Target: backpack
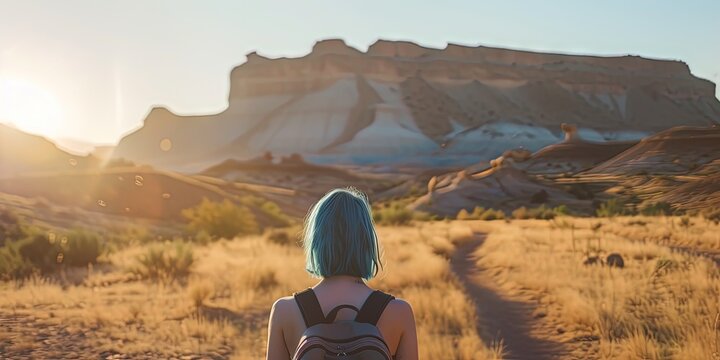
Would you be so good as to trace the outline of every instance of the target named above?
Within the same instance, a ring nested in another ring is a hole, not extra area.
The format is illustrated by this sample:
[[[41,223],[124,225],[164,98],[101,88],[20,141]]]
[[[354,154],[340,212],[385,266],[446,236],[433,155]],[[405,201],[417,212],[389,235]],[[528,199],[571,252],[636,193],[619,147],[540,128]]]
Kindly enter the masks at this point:
[[[370,295],[359,310],[353,305],[340,305],[332,309],[326,317],[323,313],[317,298],[313,290],[310,288],[304,291],[294,294],[294,298],[300,309],[307,329],[303,334],[292,358],[294,360],[324,360],[341,358],[347,360],[393,360],[389,348],[376,325],[384,309],[394,297],[377,290]],[[354,320],[343,320],[335,321],[338,311],[345,308],[353,309],[357,314]]]

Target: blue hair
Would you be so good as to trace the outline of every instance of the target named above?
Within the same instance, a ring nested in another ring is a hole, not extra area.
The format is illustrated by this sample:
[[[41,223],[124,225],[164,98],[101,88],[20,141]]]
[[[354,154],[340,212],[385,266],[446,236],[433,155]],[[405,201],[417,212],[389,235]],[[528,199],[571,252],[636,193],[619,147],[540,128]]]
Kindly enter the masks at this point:
[[[305,225],[303,235],[303,244],[306,256],[306,270],[315,277],[328,277],[336,275],[345,275],[356,276],[368,280],[374,277],[382,266],[379,259],[379,249],[377,237],[372,218],[370,205],[365,194],[355,188],[334,189],[323,196],[310,210],[305,220]]]

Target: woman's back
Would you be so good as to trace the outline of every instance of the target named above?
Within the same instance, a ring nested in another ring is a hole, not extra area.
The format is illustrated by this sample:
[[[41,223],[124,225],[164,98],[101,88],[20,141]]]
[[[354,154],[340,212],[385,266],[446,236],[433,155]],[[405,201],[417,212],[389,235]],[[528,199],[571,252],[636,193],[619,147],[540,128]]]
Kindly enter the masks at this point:
[[[292,355],[300,340],[307,328],[300,309],[293,296],[280,298],[274,305],[272,311],[269,330],[269,335],[271,340],[268,344],[268,359],[289,359]],[[398,359],[417,359],[417,343],[414,318],[410,305],[402,299],[393,299],[388,304],[377,322],[377,326],[391,353]],[[340,305],[351,305],[360,310],[366,300],[373,292],[361,279],[344,276],[338,276],[324,279],[312,288],[317,298],[324,315],[328,315],[330,311]],[[337,313],[336,320],[353,320],[357,314],[351,309],[342,309]],[[274,334],[276,339],[281,339],[284,344],[272,344]]]

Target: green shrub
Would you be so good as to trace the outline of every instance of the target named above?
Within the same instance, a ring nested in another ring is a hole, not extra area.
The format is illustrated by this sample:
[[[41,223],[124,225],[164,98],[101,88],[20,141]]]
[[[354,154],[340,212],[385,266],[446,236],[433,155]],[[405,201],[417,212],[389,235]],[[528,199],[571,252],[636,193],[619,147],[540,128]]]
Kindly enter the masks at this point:
[[[482,220],[500,220],[505,218],[505,214],[503,211],[499,210],[488,209],[480,215],[479,219]]]
[[[60,246],[63,256],[62,264],[63,263],[68,266],[86,266],[91,263],[96,263],[98,258],[101,254],[101,243],[100,238],[96,234],[81,230],[75,229],[66,235],[67,240],[64,244],[61,240]]]
[[[44,233],[36,232],[21,240],[16,242],[15,245],[20,256],[32,266],[45,273],[49,272],[56,268],[58,261],[62,262],[62,257],[59,256],[62,252],[58,237],[54,234],[50,236]]]
[[[656,203],[645,204],[640,210],[640,214],[650,216],[666,215],[670,215],[674,212],[670,204],[666,202],[658,202]]]
[[[266,240],[272,243],[284,246],[298,246],[299,242],[299,236],[298,238],[299,228],[292,228],[290,229],[271,229],[267,231],[264,236]]]
[[[513,210],[511,214],[513,219],[529,219],[529,215],[528,210],[525,206]]]
[[[221,202],[213,202],[207,199],[204,199],[199,205],[193,208],[183,210],[182,214],[189,222],[187,226],[189,231],[196,234],[202,231],[206,232],[212,239],[223,238],[232,238],[239,235],[258,233],[258,225],[253,214],[247,207],[237,205],[226,199]]]
[[[439,219],[437,215],[422,211],[414,211],[412,214],[412,219],[416,221],[435,221]]]
[[[46,273],[56,269],[58,265],[62,264],[66,266],[86,266],[90,263],[96,263],[102,251],[101,243],[99,238],[96,234],[81,230],[75,229],[66,234],[48,233],[37,230],[33,232],[24,239],[17,242],[12,246],[16,247],[19,255],[37,269]]]
[[[483,208],[485,207],[476,206],[470,214],[466,209],[462,209],[457,213],[456,219],[461,220],[497,220],[505,218],[505,214],[502,210],[488,209]]]
[[[557,215],[570,215],[571,212],[567,206],[563,204],[561,204],[553,208],[553,212]]]
[[[457,213],[456,218],[458,220],[470,220],[471,218],[471,216],[469,212],[465,209],[462,209]]]
[[[261,212],[268,216],[274,226],[282,227],[290,225],[290,221],[288,217],[282,211],[279,206],[275,203],[270,201],[265,201],[260,207]]]
[[[5,279],[26,277],[34,273],[49,273],[56,270],[60,266],[85,266],[90,263],[96,263],[102,251],[100,239],[96,234],[80,230],[73,230],[65,235],[46,231],[36,228],[29,227],[24,238],[19,240],[6,243],[0,250],[0,278]]]
[[[518,208],[512,212],[512,217],[515,219],[538,219],[549,220],[554,219],[557,214],[555,210],[551,208],[546,207],[544,204],[540,206],[535,208],[530,208],[522,207]]]
[[[26,236],[26,229],[22,220],[22,219],[13,212],[7,209],[0,208],[0,246],[3,246],[5,243],[18,240]]]
[[[143,278],[157,281],[168,282],[173,282],[177,280],[185,280],[190,273],[195,260],[192,247],[190,244],[177,240],[172,242],[158,243],[149,245],[144,253],[138,256],[137,260],[138,266],[131,271]]]
[[[611,199],[599,205],[601,206],[596,210],[596,215],[600,217],[610,217],[624,215],[628,215],[629,211],[625,207],[624,203],[616,199]]]
[[[8,280],[22,278],[26,277],[32,274],[35,269],[31,262],[21,256],[15,244],[7,244],[0,248],[0,280]]]
[[[410,210],[401,204],[396,202],[386,203],[385,206],[377,208],[373,211],[373,218],[376,224],[385,225],[406,225],[412,220],[414,215],[412,210]]]

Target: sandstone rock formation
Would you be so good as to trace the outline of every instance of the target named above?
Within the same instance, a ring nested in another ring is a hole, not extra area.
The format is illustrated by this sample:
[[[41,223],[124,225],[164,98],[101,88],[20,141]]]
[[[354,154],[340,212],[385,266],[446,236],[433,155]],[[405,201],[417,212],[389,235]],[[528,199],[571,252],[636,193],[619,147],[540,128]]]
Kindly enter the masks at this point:
[[[720,123],[720,103],[714,96],[714,83],[694,77],[683,62],[646,59],[635,56],[607,57],[548,54],[484,47],[472,47],[449,44],[445,49],[428,48],[409,42],[378,41],[363,52],[348,46],[341,39],[319,41],[310,53],[304,57],[270,59],[254,53],[249,54],[246,62],[232,70],[228,108],[221,113],[197,116],[180,116],[165,108],[154,108],[145,119],[143,127],[123,138],[115,150],[114,156],[163,167],[186,168],[203,168],[229,158],[251,158],[268,151],[278,154],[300,153],[308,159],[337,163],[378,163],[463,164],[496,157],[507,149],[522,146],[533,151],[562,140],[556,130],[562,122],[576,124],[578,134],[590,141],[634,139],[677,125],[707,125]],[[158,145],[165,139],[174,145],[168,150]]]

